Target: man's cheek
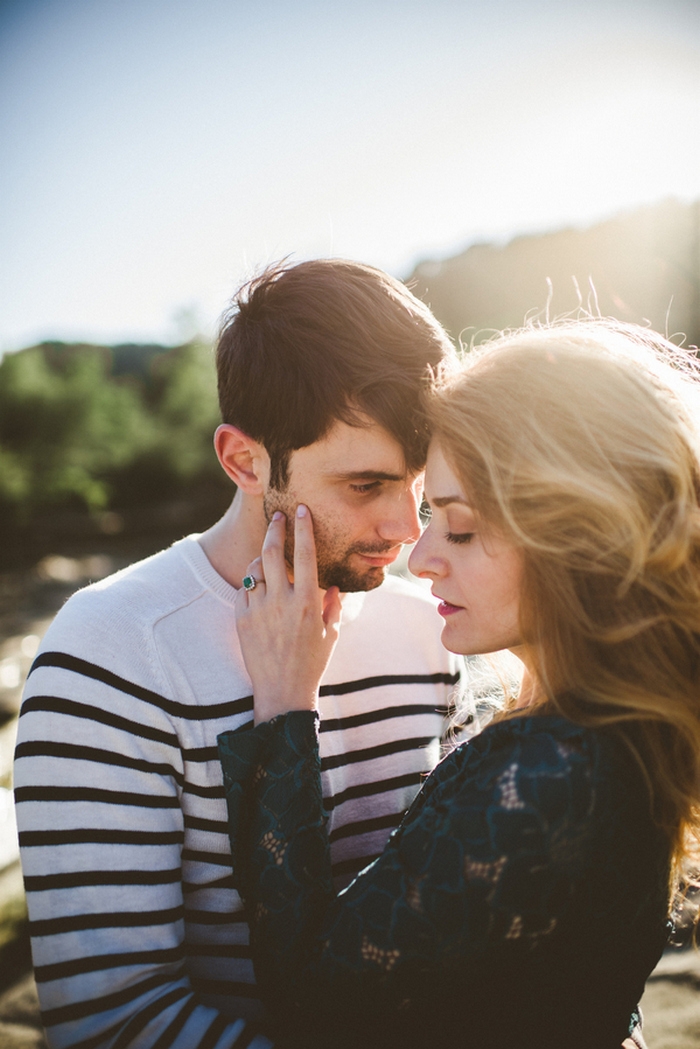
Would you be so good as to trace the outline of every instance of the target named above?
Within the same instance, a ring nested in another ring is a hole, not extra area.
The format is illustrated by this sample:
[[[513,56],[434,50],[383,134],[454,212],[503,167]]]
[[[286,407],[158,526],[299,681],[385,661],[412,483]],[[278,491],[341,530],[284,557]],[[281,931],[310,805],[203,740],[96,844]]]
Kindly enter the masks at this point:
[[[293,533],[291,534],[287,533],[285,537],[285,558],[288,568],[293,569],[294,549],[294,540]]]

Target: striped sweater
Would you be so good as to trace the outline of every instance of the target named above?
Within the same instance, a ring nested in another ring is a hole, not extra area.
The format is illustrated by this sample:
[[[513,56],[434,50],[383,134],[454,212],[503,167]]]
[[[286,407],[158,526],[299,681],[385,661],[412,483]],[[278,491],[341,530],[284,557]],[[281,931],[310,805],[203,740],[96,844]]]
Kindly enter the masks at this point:
[[[169,1049],[262,1049],[270,1044],[263,1031],[241,902],[232,885],[224,794],[216,747],[216,735],[252,719],[251,687],[238,646],[233,608],[234,590],[215,572],[194,536],[75,595],[55,618],[29,675],[21,714],[15,765],[15,791],[36,978],[48,1040],[51,1047]],[[406,581],[390,578],[376,591],[345,596],[341,637],[322,684],[322,764],[334,873],[341,885],[375,857],[437,757],[450,695],[457,678],[454,660],[439,644],[440,623],[430,596]]]

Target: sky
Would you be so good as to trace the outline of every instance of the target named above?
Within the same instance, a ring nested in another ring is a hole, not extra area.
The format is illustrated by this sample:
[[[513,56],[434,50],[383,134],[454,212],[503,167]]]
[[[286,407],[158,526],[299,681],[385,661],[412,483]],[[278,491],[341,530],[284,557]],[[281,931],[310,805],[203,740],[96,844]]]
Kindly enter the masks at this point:
[[[199,331],[209,338],[237,285],[266,264],[283,257],[343,256],[367,261],[405,278],[418,260],[453,255],[475,242],[593,222],[671,196],[687,201],[700,198],[700,0],[306,0],[29,0],[0,0],[0,354],[44,339],[177,342]]]

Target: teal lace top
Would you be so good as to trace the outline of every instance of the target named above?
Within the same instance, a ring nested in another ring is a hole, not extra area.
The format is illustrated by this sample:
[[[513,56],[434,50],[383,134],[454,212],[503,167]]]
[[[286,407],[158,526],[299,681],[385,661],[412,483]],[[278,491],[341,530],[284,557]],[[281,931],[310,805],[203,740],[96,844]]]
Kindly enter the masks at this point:
[[[557,716],[530,716],[497,723],[448,755],[431,775],[381,855],[338,895],[333,888],[322,798],[317,737],[317,714],[295,711],[249,730],[222,734],[219,743],[228,806],[235,884],[246,901],[257,980],[280,1044],[304,1047],[450,1047],[527,1049],[572,1046],[618,1049],[637,1019],[636,1004],[667,939],[668,846],[651,821],[645,784],[626,747],[613,732],[582,729]]]

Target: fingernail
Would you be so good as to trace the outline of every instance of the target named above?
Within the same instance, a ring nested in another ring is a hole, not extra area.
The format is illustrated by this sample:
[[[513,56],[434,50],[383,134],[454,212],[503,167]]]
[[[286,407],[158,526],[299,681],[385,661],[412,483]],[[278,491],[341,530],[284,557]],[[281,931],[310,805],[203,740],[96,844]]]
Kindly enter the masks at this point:
[[[297,512],[296,510],[297,517],[302,518],[306,516],[308,512],[307,508],[304,504],[300,504],[297,508]]]
[[[284,514],[280,511],[276,511],[273,515],[272,520],[275,521],[281,520],[284,516]]]

